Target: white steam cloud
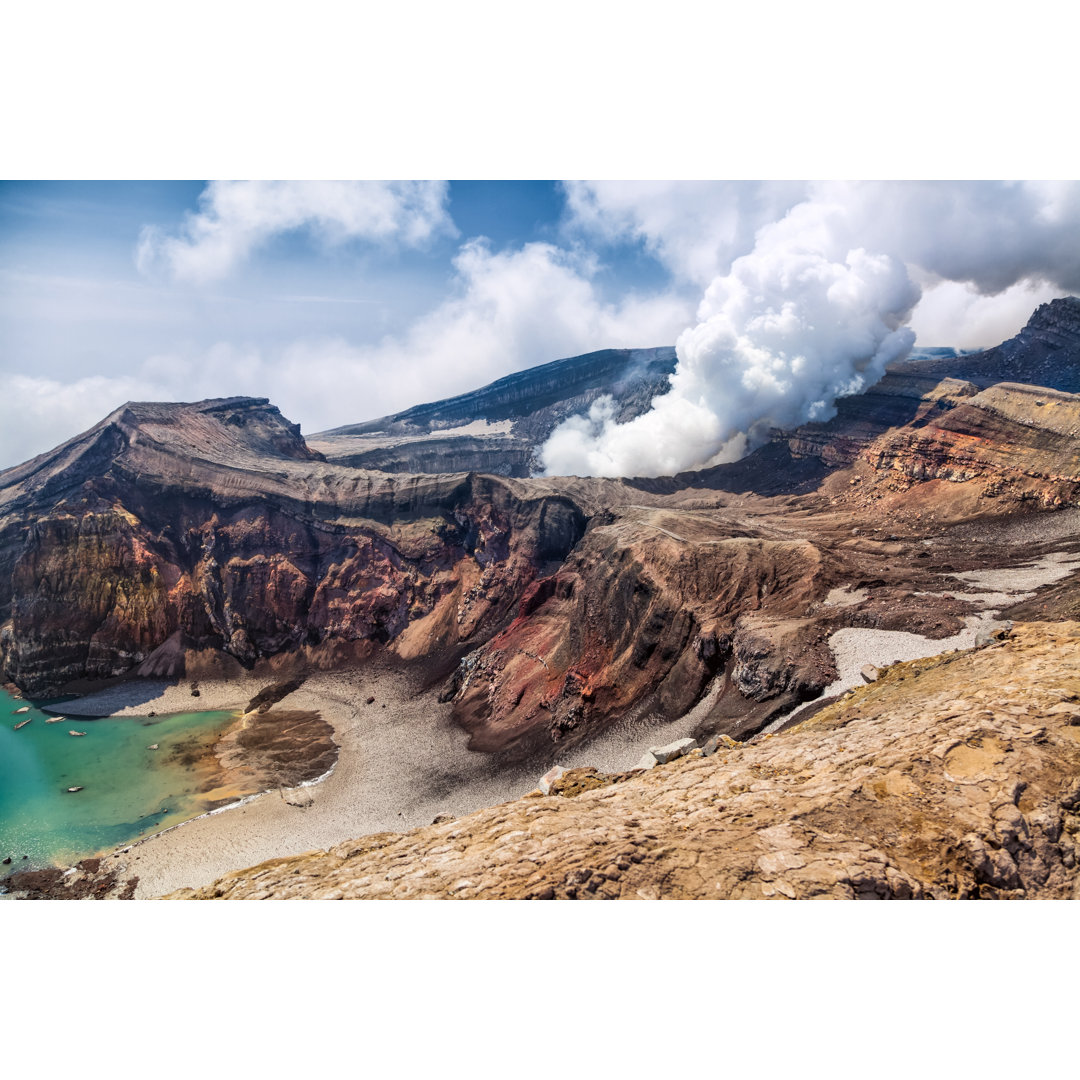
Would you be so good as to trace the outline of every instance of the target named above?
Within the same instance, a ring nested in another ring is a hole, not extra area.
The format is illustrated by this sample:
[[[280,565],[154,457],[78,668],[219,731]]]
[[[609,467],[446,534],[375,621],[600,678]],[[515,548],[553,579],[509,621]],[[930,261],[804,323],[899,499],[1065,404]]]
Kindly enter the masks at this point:
[[[682,280],[696,281],[710,265],[718,269],[698,309],[698,322],[677,339],[678,364],[669,393],[655,399],[649,412],[623,425],[613,422],[611,400],[597,401],[587,415],[571,418],[556,429],[540,452],[547,474],[661,475],[736,459],[766,440],[769,429],[832,418],[836,400],[876,383],[888,362],[906,355],[916,338],[906,323],[941,332],[965,322],[985,335],[976,344],[989,345],[1006,336],[999,329],[1022,309],[1024,319],[1035,304],[1063,292],[1080,291],[1080,183],[920,183],[824,183],[805,185],[805,199],[793,185],[726,186],[644,185],[636,203],[632,185],[573,185],[567,190],[572,226],[612,240],[639,239]],[[742,215],[755,222],[778,207],[781,217],[757,227],[748,251],[745,231],[735,226]],[[926,344],[970,344],[952,334]],[[719,214],[711,228],[704,227],[712,210]]]
[[[275,235],[303,228],[311,229],[330,245],[354,239],[419,248],[439,233],[456,233],[446,208],[448,184],[432,181],[211,181],[200,197],[200,212],[189,216],[177,237],[150,226],[143,228],[136,252],[138,270],[147,274],[162,270],[179,281],[202,283],[223,278],[258,247]]]

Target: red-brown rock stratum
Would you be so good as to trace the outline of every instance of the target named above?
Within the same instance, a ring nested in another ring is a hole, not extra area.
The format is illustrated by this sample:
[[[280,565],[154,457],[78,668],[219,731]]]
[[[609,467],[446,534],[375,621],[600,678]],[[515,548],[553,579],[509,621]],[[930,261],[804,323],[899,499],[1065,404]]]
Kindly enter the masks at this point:
[[[737,464],[661,480],[513,479],[469,474],[389,475],[328,462],[264,399],[226,399],[186,405],[130,404],[50,453],[0,474],[0,645],[5,675],[27,692],[133,673],[159,676],[346,664],[383,650],[449,678],[445,690],[476,749],[537,753],[572,744],[631,710],[671,718],[684,714],[719,676],[726,683],[706,727],[744,738],[829,684],[837,674],[826,638],[842,626],[903,630],[943,638],[958,632],[973,609],[954,577],[1075,546],[1075,530],[1045,525],[1080,503],[1080,396],[1021,383],[1031,369],[1046,381],[1074,388],[1080,366],[1080,300],[1044,305],[1018,339],[985,353],[929,362],[952,365],[947,376],[918,360],[896,365],[874,389],[841,401],[836,419],[785,434]],[[1030,522],[1023,548],[1005,538],[1005,522]],[[828,603],[837,589],[849,589],[856,602]]]

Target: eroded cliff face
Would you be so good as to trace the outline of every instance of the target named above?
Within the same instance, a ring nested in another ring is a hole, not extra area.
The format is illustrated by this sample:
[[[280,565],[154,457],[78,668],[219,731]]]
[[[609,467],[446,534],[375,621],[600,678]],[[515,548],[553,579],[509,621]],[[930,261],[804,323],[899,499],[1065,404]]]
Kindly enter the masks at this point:
[[[315,662],[340,662],[400,637],[407,626],[455,603],[456,615],[431,628],[430,651],[449,650],[499,624],[526,586],[543,568],[567,554],[584,530],[584,515],[571,500],[547,493],[520,493],[490,478],[470,476],[396,479],[329,466],[308,450],[295,429],[261,401],[241,399],[184,406],[128,405],[79,440],[0,477],[4,488],[0,526],[0,576],[5,581],[3,646],[5,671],[31,693],[75,679],[115,676],[142,665],[147,673],[178,674],[193,652],[219,653],[249,667],[261,658],[291,653]]]
[[[725,691],[700,730],[746,738],[801,701],[815,697],[837,676],[826,638],[844,626],[907,631],[938,639],[959,632],[975,607],[956,594],[952,574],[1016,562],[1017,553],[995,541],[997,523],[1007,516],[1080,506],[1080,396],[1004,382],[981,391],[971,383],[892,375],[870,393],[843,402],[836,421],[778,435],[775,444],[736,464],[663,482],[630,483],[607,492],[610,501],[558,572],[536,585],[513,624],[463,661],[452,685],[458,716],[477,749],[499,750],[530,733],[564,745],[631,711],[672,720],[696,704],[713,678],[724,677]],[[865,591],[867,599],[838,609],[824,602],[836,587]],[[777,483],[777,472],[791,480],[794,493],[769,497],[752,494]],[[951,528],[978,519],[988,522],[982,536],[952,534]]]
[[[949,378],[940,381],[889,374],[867,394],[841,401],[837,418],[824,425],[809,425],[789,434],[779,436],[797,457],[815,457],[828,467],[854,470],[848,478],[879,497],[891,491],[903,491],[930,479],[972,484],[966,494],[999,502],[999,512],[1012,512],[1024,504],[1044,508],[1075,504],[1080,494],[1080,396],[1045,387],[1003,382],[980,391],[972,382]],[[988,512],[986,502],[978,512]]]
[[[699,751],[647,772],[605,776],[580,770],[552,790],[407,833],[382,833],[233,873],[201,889],[173,894],[178,898],[538,898],[542,899],[693,898],[1080,898],[1080,623],[1017,625],[1011,637],[988,648],[894,666],[879,682],[854,692],[798,727],[754,744],[729,743],[707,758]]]
[[[728,535],[736,529],[723,516],[628,508],[612,523],[597,520],[557,573],[535,582],[521,602],[518,618],[477,652],[465,657],[452,683],[458,720],[472,734],[471,747],[482,750],[502,749],[524,734],[541,732],[556,745],[574,742],[614,718],[642,708],[672,720],[696,704],[710,681],[727,666],[744,705],[784,696],[788,704],[820,691],[833,671],[821,634],[805,622],[798,626],[805,633],[796,657],[785,657],[777,647],[784,623],[804,615],[813,601],[825,595],[836,574],[827,554],[809,541]]]

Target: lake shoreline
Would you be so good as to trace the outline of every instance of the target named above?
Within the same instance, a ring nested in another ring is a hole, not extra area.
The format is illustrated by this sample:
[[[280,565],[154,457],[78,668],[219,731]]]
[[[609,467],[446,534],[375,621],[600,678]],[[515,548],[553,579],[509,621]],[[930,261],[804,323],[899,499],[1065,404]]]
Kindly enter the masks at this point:
[[[13,695],[5,688],[0,710],[0,861],[11,859],[0,868],[0,888],[11,873],[65,866],[187,820],[215,805],[214,800],[231,793],[214,781],[232,779],[215,761],[213,749],[241,717],[237,709],[208,709],[126,719],[67,717],[60,702],[49,705]]]
[[[509,761],[467,749],[468,735],[452,721],[452,704],[438,701],[439,687],[431,685],[424,668],[381,657],[354,669],[313,673],[280,703],[283,708],[316,711],[332,726],[339,757],[327,774],[300,786],[270,788],[112,850],[103,856],[123,880],[138,876],[135,898],[158,897],[183,888],[200,887],[228,872],[269,860],[331,847],[367,834],[402,831],[428,824],[438,815],[460,816],[518,798],[535,789],[549,762]],[[608,771],[631,769],[648,746],[680,737],[697,723],[693,713],[673,723],[644,720],[616,726],[586,744],[559,752],[552,746],[552,757],[566,768],[589,765]],[[133,679],[82,699],[74,709],[100,710],[107,701],[113,716],[142,716],[191,704],[189,683]],[[198,704],[208,708],[243,708],[269,681],[248,676],[229,680],[200,680]]]

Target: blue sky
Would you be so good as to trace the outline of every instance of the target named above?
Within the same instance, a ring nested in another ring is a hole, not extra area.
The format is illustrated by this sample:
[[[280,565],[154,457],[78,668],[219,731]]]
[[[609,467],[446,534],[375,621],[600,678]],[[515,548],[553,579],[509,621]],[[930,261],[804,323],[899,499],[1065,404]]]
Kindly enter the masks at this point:
[[[1076,185],[818,185],[801,182],[357,182],[2,182],[0,195],[0,468],[17,463],[83,430],[128,399],[185,400],[234,394],[268,396],[308,434],[473,388],[515,370],[593,349],[671,344],[708,315],[709,298],[730,289],[780,221],[816,221],[814,228],[786,228],[793,244],[823,247],[821,222],[828,222],[830,259],[856,247],[896,255],[922,296],[909,318],[921,344],[991,345],[1021,326],[1036,303],[1075,287],[1077,196]]]
[[[461,235],[441,235],[421,249],[373,248],[362,241],[320,245],[303,228],[272,236],[227,280],[187,283],[139,273],[134,256],[140,235],[146,225],[169,230],[197,209],[205,183],[64,183],[7,183],[0,185],[0,274],[0,329],[5,371],[43,372],[63,377],[110,372],[138,363],[149,354],[209,347],[224,340],[268,349],[295,338],[339,334],[361,343],[401,330],[446,294],[453,274],[451,262],[464,236],[488,236],[497,249],[555,235],[563,204],[553,183],[451,185],[448,209]]]

